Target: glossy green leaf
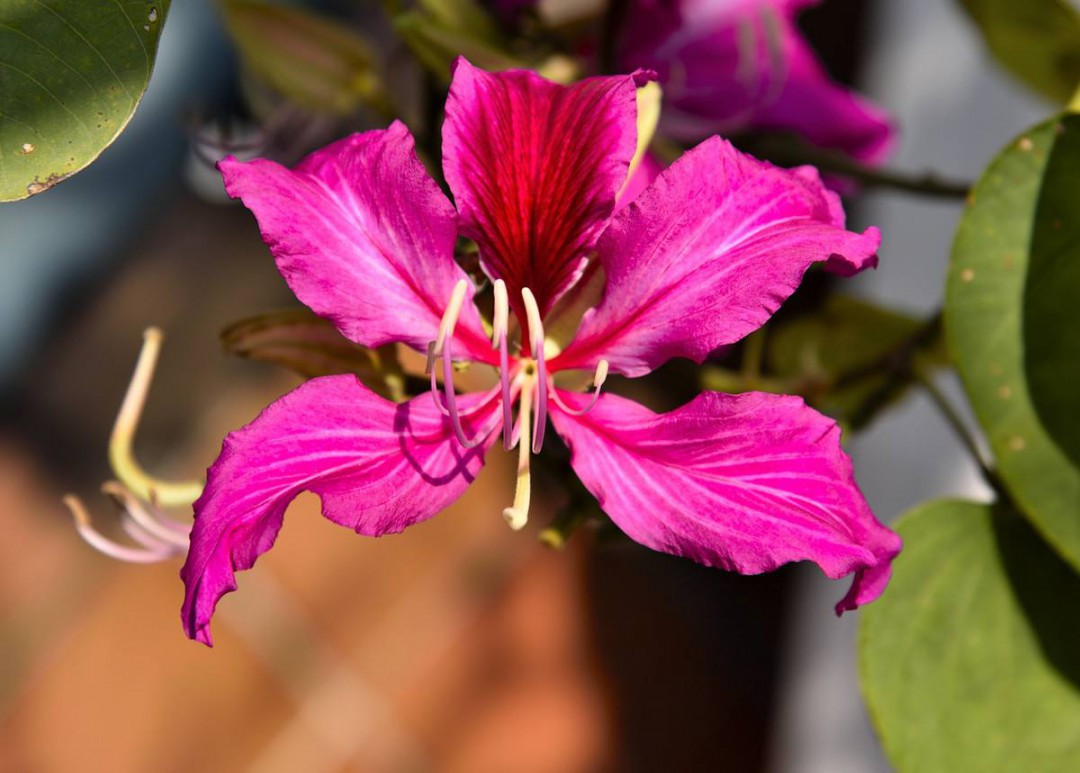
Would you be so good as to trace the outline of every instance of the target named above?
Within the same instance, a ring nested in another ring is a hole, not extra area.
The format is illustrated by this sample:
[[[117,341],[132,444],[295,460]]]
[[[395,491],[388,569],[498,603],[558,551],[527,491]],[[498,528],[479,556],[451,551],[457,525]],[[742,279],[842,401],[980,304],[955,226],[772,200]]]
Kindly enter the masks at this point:
[[[919,507],[894,525],[906,544],[894,565],[894,576],[883,597],[861,612],[860,667],[864,695],[887,754],[899,773],[949,771],[1071,773],[1080,767],[1080,578],[1044,544],[1025,521],[1013,513],[993,510],[992,506],[958,501],[937,501]]]
[[[1066,103],[1080,82],[1080,15],[1069,0],[961,0],[961,4],[979,27],[990,50],[999,61],[1017,77],[1033,88],[1056,102]]]
[[[1024,304],[1034,227],[1047,161],[1065,125],[1057,118],[1026,132],[997,157],[976,186],[957,233],[946,288],[946,329],[949,346],[976,414],[994,452],[1000,475],[1017,504],[1043,535],[1073,565],[1080,568],[1080,471],[1051,437],[1033,405],[1025,365]]]
[[[331,323],[304,309],[291,309],[239,320],[221,332],[221,341],[226,352],[244,358],[273,363],[287,368],[306,378],[345,373],[355,374],[371,389],[384,397],[397,401],[405,399],[406,379],[396,355],[396,348],[392,345],[374,350],[363,347],[343,337]]]
[[[1076,466],[1080,467],[1080,145],[1080,115],[1066,115],[1061,122],[1062,130],[1056,135],[1046,166],[1036,208],[1024,297],[1024,318],[1023,322],[1025,365],[1033,403],[1049,435]]]
[[[132,116],[148,84],[161,32],[170,5],[169,0],[114,0],[106,3],[83,0],[3,0],[0,4],[0,201],[18,200],[45,191],[88,165],[117,138]]]
[[[364,105],[390,116],[391,109],[383,90],[374,55],[365,40],[343,22],[300,7],[267,3],[260,0],[222,0],[221,8],[227,29],[235,42],[245,65],[272,88],[296,104],[314,111],[331,114],[349,114]]]

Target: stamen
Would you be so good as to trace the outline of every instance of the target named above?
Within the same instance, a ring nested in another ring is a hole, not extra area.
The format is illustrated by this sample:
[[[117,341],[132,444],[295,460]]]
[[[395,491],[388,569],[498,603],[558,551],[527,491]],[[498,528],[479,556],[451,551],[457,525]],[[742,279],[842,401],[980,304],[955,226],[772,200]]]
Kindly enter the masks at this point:
[[[123,512],[127,514],[133,522],[137,524],[145,531],[160,540],[181,548],[186,549],[189,542],[190,524],[182,523],[170,517],[159,507],[153,504],[148,508],[118,482],[108,481],[102,484],[101,490],[115,501]]]
[[[428,346],[428,369],[430,373],[431,392],[437,408],[443,415],[448,417],[459,442],[468,449],[478,445],[487,434],[482,433],[473,438],[468,438],[461,422],[463,414],[458,410],[453,378],[452,344],[453,336],[468,287],[468,281],[462,278],[455,286],[446,310],[440,323],[436,341]],[[440,398],[434,363],[435,356],[442,358],[443,392],[445,396],[445,405]]]
[[[448,336],[442,351],[443,373],[443,386],[446,399],[446,406],[452,427],[460,443],[467,448],[474,448],[484,440],[485,434],[478,434],[473,438],[468,438],[461,422],[461,416],[458,410],[456,400],[456,394],[453,382],[453,367],[450,340]],[[452,327],[449,335],[452,336]]]
[[[145,500],[155,499],[164,504],[190,505],[202,492],[203,484],[199,482],[168,482],[149,475],[135,459],[132,449],[134,438],[151,384],[163,337],[158,328],[148,328],[144,333],[144,343],[139,356],[134,373],[115,423],[109,443],[109,456],[111,467],[120,481],[138,497]]]
[[[546,428],[547,376],[544,352],[544,330],[538,305],[533,294],[526,286],[522,291],[522,297],[525,309],[530,338],[530,349],[535,359],[537,371],[537,401],[532,448],[534,453],[539,453],[542,447]],[[526,391],[532,388],[528,386]]]
[[[533,437],[533,453],[540,453],[543,443],[546,429],[548,389],[546,367],[542,342],[536,350],[537,384],[537,401]]]
[[[513,443],[512,411],[509,366],[508,343],[507,339],[508,331],[509,303],[505,282],[501,279],[497,279],[494,285],[493,345],[499,348],[499,366],[503,419],[503,445],[506,450],[511,450]]]
[[[527,523],[531,497],[530,446],[530,417],[532,397],[532,387],[527,383],[521,393],[519,413],[520,433],[519,457],[514,501],[512,507],[504,508],[503,515],[510,528],[516,531],[522,529]]]
[[[508,292],[505,283],[502,279],[496,279],[493,286],[494,299],[493,332],[492,342],[493,348],[499,346],[501,340],[505,338],[508,326],[509,310]]]
[[[594,407],[598,400],[602,387],[605,382],[608,375],[609,367],[608,361],[601,359],[598,364],[593,379],[593,386],[594,390],[591,398],[584,408],[580,409],[573,409],[567,406],[559,397],[557,391],[552,393],[552,398],[561,410],[571,415],[577,416],[581,416],[587,413]]]
[[[433,350],[434,357],[442,354],[444,343],[448,337],[452,337],[464,300],[469,282],[465,279],[461,279],[456,284],[452,292],[451,297],[440,324]]]
[[[64,503],[72,513],[78,533],[89,544],[100,552],[119,560],[136,563],[152,563],[161,561],[173,555],[177,555],[179,551],[162,548],[136,548],[125,546],[105,537],[94,529],[87,511],[81,501],[73,495],[68,495],[63,498]]]
[[[163,553],[171,553],[173,547],[172,543],[166,542],[156,537],[131,518],[129,513],[122,513],[120,524],[123,531],[133,540],[140,545],[153,551]]]

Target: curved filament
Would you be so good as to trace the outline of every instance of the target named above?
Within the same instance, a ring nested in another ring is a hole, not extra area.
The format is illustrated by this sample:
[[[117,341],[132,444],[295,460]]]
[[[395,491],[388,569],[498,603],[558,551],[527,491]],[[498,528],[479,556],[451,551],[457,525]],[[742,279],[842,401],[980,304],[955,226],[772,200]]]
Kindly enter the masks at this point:
[[[555,402],[562,411],[571,415],[577,416],[581,416],[589,412],[596,404],[600,395],[602,387],[606,380],[609,369],[609,364],[607,360],[600,360],[593,378],[593,392],[590,400],[582,409],[575,409],[568,407],[559,397],[557,391],[553,391],[551,395]]]
[[[150,327],[144,333],[144,342],[137,361],[136,367],[115,422],[109,444],[109,456],[111,467],[120,481],[138,497],[147,501],[154,500],[166,505],[190,505],[200,496],[204,485],[200,482],[171,482],[162,480],[149,475],[134,457],[132,448],[135,435],[152,381],[154,372],[162,344],[163,335],[158,328]]]

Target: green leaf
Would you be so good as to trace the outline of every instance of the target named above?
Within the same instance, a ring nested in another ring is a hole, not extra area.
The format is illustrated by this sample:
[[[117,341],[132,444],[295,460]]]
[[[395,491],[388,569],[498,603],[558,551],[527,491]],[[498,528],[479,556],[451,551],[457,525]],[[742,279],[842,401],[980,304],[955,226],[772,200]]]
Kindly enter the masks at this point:
[[[1067,122],[1070,132],[1076,130],[1075,119],[1052,119],[1023,134],[1000,154],[977,183],[957,233],[946,286],[945,320],[948,343],[974,409],[994,452],[1000,476],[1021,510],[1059,553],[1075,566],[1080,568],[1080,471],[1049,435],[1033,404],[1025,368],[1024,303],[1036,215],[1048,159]]]
[[[292,309],[268,313],[237,321],[221,332],[221,341],[226,352],[244,358],[273,363],[287,368],[308,379],[320,376],[351,373],[356,375],[371,389],[385,398],[400,402],[406,398],[406,379],[396,355],[396,349],[393,345],[375,350],[363,347],[343,337],[331,323],[304,309]]]
[[[988,47],[1001,64],[1029,86],[1056,102],[1065,104],[1080,82],[1080,13],[1066,0],[961,0],[961,4],[980,28]]]
[[[387,115],[392,113],[376,69],[375,58],[366,41],[339,21],[302,8],[267,3],[262,0],[222,0],[221,9],[228,30],[249,70],[278,92],[296,104],[321,113],[346,115],[365,105]]]
[[[1033,404],[1049,435],[1076,466],[1080,467],[1080,141],[1080,115],[1066,115],[1061,122],[1062,130],[1055,137],[1045,170],[1036,208],[1031,245],[1031,251],[1024,294],[1024,347],[1026,372]]]
[[[170,5],[169,0],[115,0],[106,4],[81,0],[3,0],[0,4],[0,201],[14,201],[45,191],[90,164],[125,128],[143,95],[151,73],[163,24]]]
[[[881,408],[898,400],[913,382],[912,370],[913,358],[918,356],[924,365],[939,365],[948,361],[941,345],[939,327],[934,320],[928,322],[846,296],[832,295],[817,312],[771,326],[767,349],[769,372],[785,380],[812,405],[853,429],[859,429]]]
[[[921,505],[894,526],[906,542],[904,551],[894,563],[894,577],[882,598],[861,612],[860,667],[863,692],[889,758],[899,771],[949,771],[1071,773],[1080,767],[1080,577],[1050,551],[1022,518],[986,505],[957,501],[940,501]]]

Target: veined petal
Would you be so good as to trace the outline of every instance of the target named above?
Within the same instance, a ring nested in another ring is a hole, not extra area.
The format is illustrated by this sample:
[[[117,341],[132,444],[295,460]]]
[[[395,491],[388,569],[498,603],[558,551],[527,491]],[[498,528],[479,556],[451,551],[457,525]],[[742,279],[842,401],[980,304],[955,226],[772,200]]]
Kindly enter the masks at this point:
[[[596,77],[568,86],[553,83],[530,71],[484,72],[459,57],[453,76],[443,130],[444,170],[460,214],[463,232],[479,244],[481,264],[489,276],[505,280],[513,303],[519,299],[521,287],[531,288],[543,315],[578,276],[596,240],[613,211],[616,195],[626,180],[636,146],[636,86],[641,76]]]
[[[808,408],[799,397],[754,393],[734,395],[706,392],[680,409],[660,415],[624,398],[604,394],[592,410],[579,418],[552,406],[553,425],[571,448],[573,468],[607,514],[632,539],[651,548],[745,574],[765,573],[791,561],[813,560],[830,579],[854,574],[853,588],[837,606],[838,613],[875,600],[884,589],[890,575],[890,563],[901,548],[900,538],[877,521],[854,482],[850,461],[840,447],[840,430],[833,421]],[[559,393],[571,408],[581,408],[588,398],[580,394]]]
[[[602,303],[585,314],[577,335],[565,352],[551,362],[552,368],[592,368],[602,358],[608,360],[612,370],[631,376],[642,375],[677,355],[701,362],[712,350],[735,342],[764,323],[798,285],[805,271],[815,262],[826,261],[828,267],[848,274],[876,264],[880,234],[872,227],[861,235],[843,229],[843,212],[837,196],[826,189],[813,169],[783,170],[741,153],[724,140],[712,138],[682,156],[628,207],[617,214],[597,246],[607,281]]]
[[[413,139],[404,125],[396,121],[389,129],[355,134],[311,154],[292,170],[265,159],[242,163],[230,157],[219,163],[229,196],[240,199],[255,214],[263,237],[277,261],[278,268],[298,298],[318,314],[331,320],[347,338],[370,348],[392,342],[405,342],[422,351],[436,337],[440,321],[455,284],[466,275],[453,259],[456,234],[456,212],[415,156]],[[471,302],[466,302],[458,323],[458,336],[464,351],[479,359],[491,358],[477,311]]]
[[[209,624],[219,597],[236,589],[234,571],[249,569],[260,555],[272,547],[289,503],[303,490],[320,495],[324,517],[368,537],[394,533],[434,515],[460,497],[479,471],[488,442],[470,450],[461,447],[448,423],[427,394],[399,405],[380,398],[349,374],[312,379],[266,408],[252,423],[226,437],[221,454],[208,471],[206,490],[196,503],[189,555],[180,575],[187,589],[181,617],[187,635],[210,646]],[[465,420],[471,430],[497,422],[498,401],[476,393],[459,398],[462,410],[490,401]]]

